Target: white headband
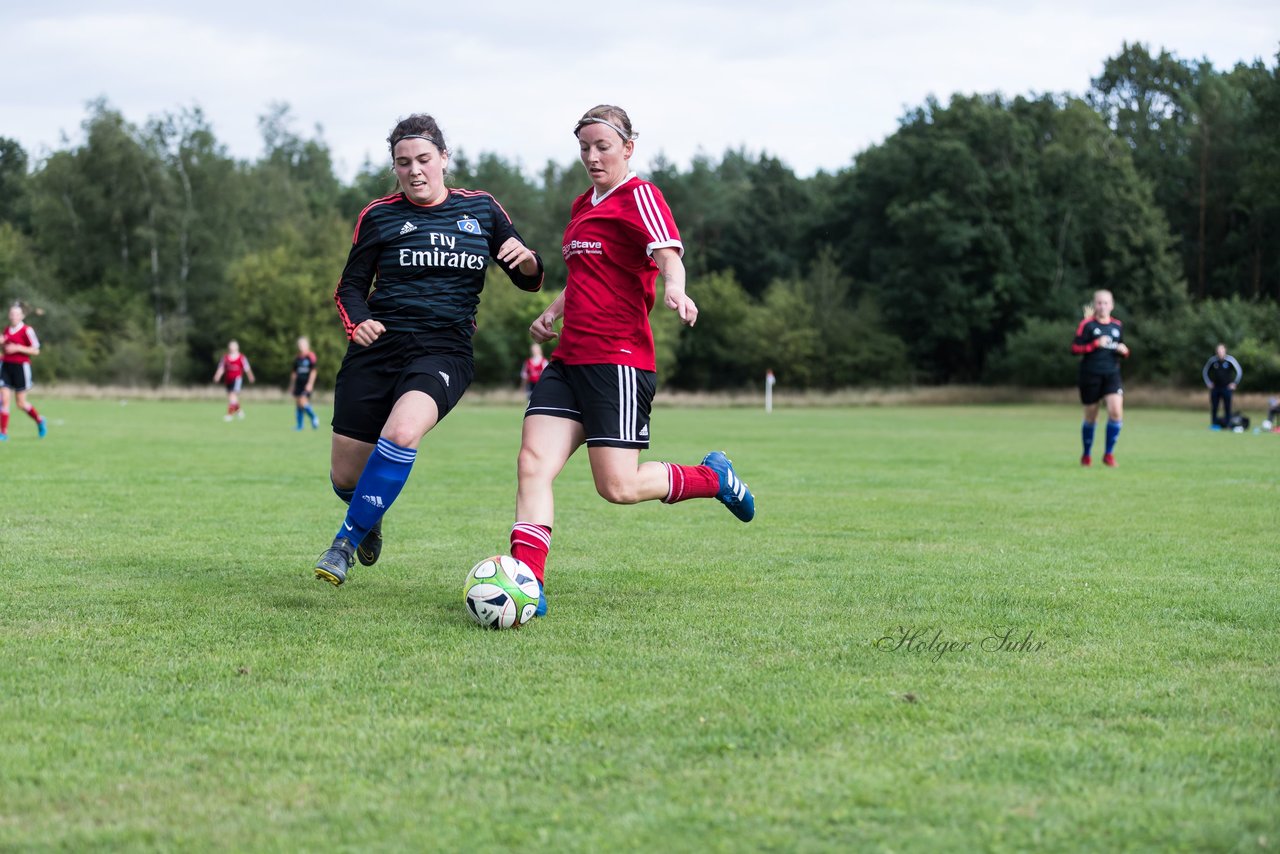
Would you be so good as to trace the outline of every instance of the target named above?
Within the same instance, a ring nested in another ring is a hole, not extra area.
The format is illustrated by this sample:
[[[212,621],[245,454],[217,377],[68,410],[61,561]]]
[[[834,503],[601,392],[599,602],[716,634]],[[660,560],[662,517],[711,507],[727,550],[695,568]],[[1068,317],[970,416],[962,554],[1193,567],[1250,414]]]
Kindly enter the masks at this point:
[[[604,124],[615,131],[624,141],[634,140],[637,135],[625,133],[622,129],[610,121],[602,118],[588,117],[580,120],[575,127],[574,135],[577,136],[582,127],[587,124],[594,123]]]

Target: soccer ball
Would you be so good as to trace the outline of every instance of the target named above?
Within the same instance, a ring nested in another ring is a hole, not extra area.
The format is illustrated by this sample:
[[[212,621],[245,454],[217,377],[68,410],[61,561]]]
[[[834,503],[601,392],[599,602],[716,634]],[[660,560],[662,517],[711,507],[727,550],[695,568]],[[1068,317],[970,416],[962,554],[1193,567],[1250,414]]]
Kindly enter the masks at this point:
[[[1262,431],[1268,431],[1272,429],[1273,425],[1270,420],[1264,420],[1261,425]]]
[[[464,586],[464,603],[468,613],[475,621],[486,628],[500,629],[520,627],[534,617],[540,596],[540,587],[533,573],[526,564],[508,555],[499,555],[486,558],[475,565],[468,574]]]

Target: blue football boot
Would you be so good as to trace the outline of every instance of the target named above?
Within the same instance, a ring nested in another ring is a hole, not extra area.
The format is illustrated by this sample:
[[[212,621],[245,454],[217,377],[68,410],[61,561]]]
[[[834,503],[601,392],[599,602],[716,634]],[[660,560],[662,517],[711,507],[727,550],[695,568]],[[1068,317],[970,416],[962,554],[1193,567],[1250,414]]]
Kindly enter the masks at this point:
[[[701,464],[718,473],[720,489],[716,497],[742,522],[750,522],[755,515],[754,498],[746,484],[738,478],[729,459],[720,451],[715,451],[706,455]]]
[[[535,615],[537,617],[541,617],[546,615],[548,610],[548,606],[543,585],[539,584],[540,593]]]

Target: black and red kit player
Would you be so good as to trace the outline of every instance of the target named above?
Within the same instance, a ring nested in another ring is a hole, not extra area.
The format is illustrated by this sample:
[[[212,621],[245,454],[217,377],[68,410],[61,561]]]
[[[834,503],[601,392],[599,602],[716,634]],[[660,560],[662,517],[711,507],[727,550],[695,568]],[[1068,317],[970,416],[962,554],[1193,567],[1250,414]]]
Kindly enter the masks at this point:
[[[358,215],[349,255],[334,296],[349,345],[336,379],[330,476],[334,490],[349,508],[333,542],[315,565],[316,578],[342,585],[355,560],[369,566],[377,560],[382,548],[382,518],[406,482],[424,436],[455,407],[474,377],[472,340],[481,293],[490,261],[496,262],[518,289],[538,292],[543,280],[543,262],[522,240],[507,212],[490,193],[446,187],[444,177],[449,155],[442,132],[433,117],[416,114],[398,123],[388,139],[400,191],[369,203]]]
[[[1080,399],[1084,409],[1081,466],[1091,466],[1091,454],[1100,402],[1105,403],[1108,416],[1103,463],[1110,467],[1116,466],[1114,450],[1123,422],[1123,386],[1120,369],[1120,359],[1129,357],[1129,348],[1123,341],[1123,326],[1119,320],[1111,316],[1115,301],[1110,291],[1100,290],[1094,294],[1093,304],[1077,327],[1071,353],[1081,356],[1078,378]]]

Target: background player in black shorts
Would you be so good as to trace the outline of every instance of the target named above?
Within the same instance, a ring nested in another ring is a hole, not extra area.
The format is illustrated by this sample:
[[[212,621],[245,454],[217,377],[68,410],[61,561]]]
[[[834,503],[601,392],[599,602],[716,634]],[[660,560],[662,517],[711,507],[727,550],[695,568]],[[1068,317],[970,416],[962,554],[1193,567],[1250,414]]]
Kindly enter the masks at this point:
[[[1123,391],[1119,363],[1121,357],[1127,358],[1130,350],[1122,341],[1123,333],[1121,322],[1110,315],[1115,302],[1110,291],[1100,290],[1094,294],[1092,314],[1085,317],[1077,328],[1071,352],[1082,356],[1079,371],[1079,392],[1084,409],[1081,466],[1091,466],[1091,453],[1100,401],[1105,401],[1108,415],[1103,463],[1114,468],[1116,464],[1113,452],[1122,426],[1123,410]]]
[[[297,339],[297,349],[290,380],[291,392],[295,400],[295,431],[303,430],[304,417],[308,418],[314,430],[319,428],[319,420],[310,402],[313,393],[316,376],[317,357],[311,349],[308,338],[304,336]]]
[[[543,277],[542,259],[525,246],[503,207],[488,193],[446,187],[444,179],[449,153],[439,126],[431,116],[414,114],[398,123],[387,138],[400,191],[370,203],[359,215],[349,256],[334,297],[350,343],[336,381],[330,473],[333,489],[350,506],[333,542],[315,565],[315,577],[340,586],[357,558],[365,565],[373,564],[381,553],[381,518],[404,487],[422,439],[456,404],[473,378],[472,332],[487,265],[495,258],[516,286],[527,291],[539,291]]]
[[[8,325],[3,330],[3,347],[0,353],[0,441],[7,440],[10,412],[10,394],[15,397],[18,408],[27,413],[36,423],[39,437],[44,438],[47,433],[47,421],[27,399],[27,393],[33,385],[31,366],[31,359],[40,353],[40,343],[34,329],[25,323],[25,314],[21,305],[16,303],[9,308]]]

